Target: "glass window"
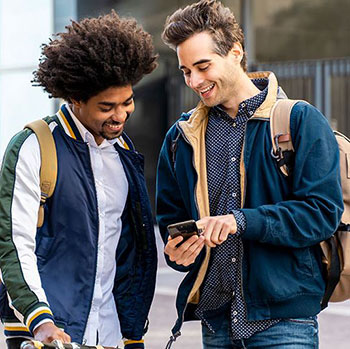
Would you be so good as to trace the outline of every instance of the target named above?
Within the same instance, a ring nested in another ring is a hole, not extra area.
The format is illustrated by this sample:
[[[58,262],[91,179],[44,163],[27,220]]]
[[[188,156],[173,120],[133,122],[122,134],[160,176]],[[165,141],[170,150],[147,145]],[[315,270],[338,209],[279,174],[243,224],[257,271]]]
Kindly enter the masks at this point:
[[[37,0],[33,1],[21,0],[0,0],[0,68],[25,66],[32,65],[36,65],[40,54],[40,47],[42,43],[47,42],[49,37],[53,31],[53,8],[52,1],[48,0]]]
[[[53,32],[53,0],[36,0],[32,1],[22,0],[0,0],[0,157],[1,157],[10,139],[16,132],[20,131],[27,122],[43,117],[54,112],[54,102],[40,87],[31,87],[32,73],[37,67],[41,51],[40,47],[42,43],[46,43]]]

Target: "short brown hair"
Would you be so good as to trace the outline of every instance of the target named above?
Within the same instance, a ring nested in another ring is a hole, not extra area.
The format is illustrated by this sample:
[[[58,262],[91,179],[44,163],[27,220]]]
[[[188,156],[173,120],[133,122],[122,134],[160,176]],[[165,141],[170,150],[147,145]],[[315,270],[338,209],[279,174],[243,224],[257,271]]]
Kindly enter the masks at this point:
[[[74,21],[66,27],[67,32],[57,34],[57,38],[44,45],[42,49],[42,54],[38,70],[34,72],[33,85],[42,86],[51,96],[67,100],[74,99],[80,101],[86,101],[109,87],[122,87],[136,84],[144,75],[152,72],[157,66],[156,60],[157,56],[154,51],[151,35],[143,30],[137,23],[135,19],[119,17],[113,9],[109,14],[95,18],[87,18],[78,22]]]
[[[166,45],[175,50],[177,46],[194,34],[206,31],[211,35],[215,44],[215,52],[222,56],[226,56],[236,42],[241,44],[244,52],[241,64],[244,71],[247,71],[247,64],[246,53],[244,47],[244,35],[242,30],[237,22],[233,13],[228,7],[224,7],[221,2],[214,0],[201,0],[201,1],[177,10],[172,15],[167,17],[162,35],[162,39]]]

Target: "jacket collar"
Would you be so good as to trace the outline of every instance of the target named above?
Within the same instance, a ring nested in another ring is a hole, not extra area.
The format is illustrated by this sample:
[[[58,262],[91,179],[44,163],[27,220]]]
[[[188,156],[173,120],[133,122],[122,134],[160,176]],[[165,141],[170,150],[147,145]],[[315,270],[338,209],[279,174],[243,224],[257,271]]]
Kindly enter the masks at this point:
[[[274,73],[270,72],[254,72],[252,73],[248,73],[248,77],[252,79],[264,78],[268,78],[268,92],[264,102],[260,106],[256,111],[252,117],[253,118],[263,118],[267,119],[270,118],[271,109],[275,103],[277,99],[278,91],[278,84],[277,79]]]
[[[66,104],[63,104],[60,108],[56,115],[65,131],[70,137],[76,140],[83,141],[83,139],[81,133],[80,133],[78,128],[70,114]]]

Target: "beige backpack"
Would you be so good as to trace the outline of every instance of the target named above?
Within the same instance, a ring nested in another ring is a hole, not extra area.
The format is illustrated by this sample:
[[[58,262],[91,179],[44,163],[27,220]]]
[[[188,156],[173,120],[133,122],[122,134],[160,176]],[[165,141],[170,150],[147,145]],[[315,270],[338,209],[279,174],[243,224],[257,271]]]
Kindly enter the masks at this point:
[[[344,211],[341,219],[341,223],[339,227],[332,237],[327,240],[320,243],[323,253],[323,262],[327,269],[326,291],[322,301],[322,309],[326,308],[329,302],[338,302],[350,299],[350,140],[345,136],[337,131],[333,131],[339,146],[340,156],[341,183],[342,187],[344,207]],[[282,99],[277,101],[271,111],[270,120],[271,137],[273,148],[271,153],[276,160],[280,170],[284,175],[289,176],[289,171],[287,165],[290,157],[294,151],[290,129],[290,116],[292,108],[299,100]]]
[[[40,179],[41,197],[38,215],[37,227],[42,227],[44,220],[44,205],[47,199],[52,196],[55,188],[57,177],[57,156],[55,143],[50,129],[46,121],[40,119],[32,122],[26,125],[25,128],[31,129],[35,134],[38,140],[40,148],[41,158]]]

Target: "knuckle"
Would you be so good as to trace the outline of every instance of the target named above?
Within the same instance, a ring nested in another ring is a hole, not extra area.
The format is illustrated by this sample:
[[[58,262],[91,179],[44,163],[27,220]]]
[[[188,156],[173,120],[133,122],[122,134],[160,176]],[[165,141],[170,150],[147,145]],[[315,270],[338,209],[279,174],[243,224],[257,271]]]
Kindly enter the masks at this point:
[[[206,235],[208,236],[205,236],[205,241],[206,243],[210,243],[211,239],[210,240],[210,236]]]
[[[212,245],[213,244],[217,244],[218,240],[215,236],[215,239],[214,236],[211,240]]]

